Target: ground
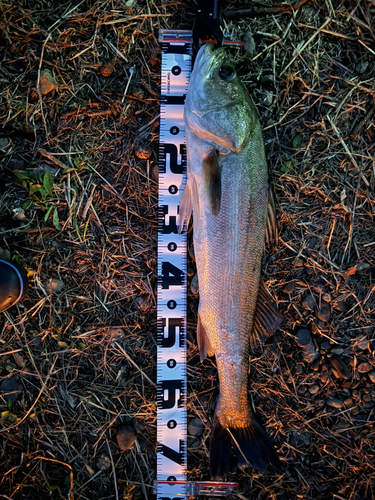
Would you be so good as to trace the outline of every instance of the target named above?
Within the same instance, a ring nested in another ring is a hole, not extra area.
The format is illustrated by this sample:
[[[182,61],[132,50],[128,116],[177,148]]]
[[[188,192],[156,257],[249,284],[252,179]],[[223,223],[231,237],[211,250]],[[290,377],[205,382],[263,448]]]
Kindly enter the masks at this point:
[[[0,498],[32,500],[47,496],[57,499],[151,499],[156,467],[156,315],[157,203],[160,66],[159,28],[192,29],[194,3],[110,0],[57,3],[21,0],[1,3],[0,127],[0,258],[12,259],[27,269],[30,285],[26,298],[0,316]],[[249,468],[238,470],[234,456],[227,479],[240,483],[232,499],[369,499],[374,497],[375,295],[374,275],[375,223],[374,103],[375,49],[373,0],[347,1],[315,0],[294,11],[247,17],[245,13],[225,17],[237,5],[224,3],[224,26],[234,39],[248,38],[245,49],[232,49],[239,74],[247,86],[259,111],[276,203],[280,237],[277,246],[264,257],[264,280],[286,320],[281,330],[263,347],[251,353],[250,393],[257,415],[278,448],[284,472],[264,475]],[[195,336],[198,295],[189,287],[196,268],[190,255],[188,289],[188,356],[189,478],[208,480],[208,441],[218,389],[214,358],[200,363]],[[120,450],[116,436],[121,431],[130,449]]]

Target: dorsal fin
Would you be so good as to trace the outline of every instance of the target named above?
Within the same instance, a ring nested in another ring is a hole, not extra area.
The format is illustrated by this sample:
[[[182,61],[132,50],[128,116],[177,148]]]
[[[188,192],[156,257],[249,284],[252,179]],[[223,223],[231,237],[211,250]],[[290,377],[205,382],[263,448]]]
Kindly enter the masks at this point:
[[[221,201],[221,175],[220,168],[218,162],[218,151],[214,149],[202,160],[202,175],[210,208],[212,213],[216,217],[220,211]]]
[[[265,240],[265,244],[267,248],[271,248],[273,245],[277,245],[278,241],[278,232],[276,215],[275,202],[273,191],[270,186],[269,191],[268,204],[266,233]]]
[[[250,347],[253,349],[256,345],[256,341],[260,342],[261,344],[283,324],[284,319],[278,309],[276,304],[264,285],[260,280],[257,302],[252,331],[250,338]]]

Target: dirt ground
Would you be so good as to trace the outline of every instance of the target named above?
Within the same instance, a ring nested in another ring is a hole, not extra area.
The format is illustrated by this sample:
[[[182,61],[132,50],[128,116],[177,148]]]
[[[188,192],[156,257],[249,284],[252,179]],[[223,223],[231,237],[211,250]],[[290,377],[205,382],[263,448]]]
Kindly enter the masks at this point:
[[[156,285],[159,106],[161,57],[157,31],[161,28],[192,29],[194,3],[111,0],[66,2],[12,0],[0,2],[0,258],[12,259],[27,269],[30,285],[27,297],[0,317],[0,499],[136,499],[153,498],[152,483],[156,476]],[[260,114],[276,201],[280,235],[278,246],[264,257],[264,279],[287,322],[267,345],[252,353],[249,391],[258,417],[275,443],[283,464],[283,473],[264,475],[249,468],[240,471],[233,456],[227,480],[240,483],[231,499],[322,499],[358,500],[375,498],[374,408],[375,355],[375,169],[374,152],[375,2],[371,0],[347,1],[315,0],[292,12],[261,15],[225,14],[245,4],[223,2],[224,26],[233,39],[247,39],[245,49],[231,49],[239,73],[249,90]],[[196,267],[190,256],[188,287],[188,459],[189,479],[208,480],[208,441],[218,389],[214,358],[200,363],[195,337],[198,296],[189,286]]]

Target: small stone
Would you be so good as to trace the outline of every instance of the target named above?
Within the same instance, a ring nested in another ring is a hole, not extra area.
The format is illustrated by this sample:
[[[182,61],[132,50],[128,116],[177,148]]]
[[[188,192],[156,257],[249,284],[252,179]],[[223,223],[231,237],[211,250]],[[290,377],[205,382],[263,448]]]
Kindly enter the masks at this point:
[[[297,390],[297,394],[300,396],[304,396],[305,392],[306,392],[304,387],[300,386]]]
[[[367,410],[370,410],[374,408],[375,404],[373,401],[367,401],[369,402],[364,402],[362,405],[363,408]]]
[[[135,442],[136,438],[135,430],[132,426],[124,424],[123,424],[118,427],[116,434],[116,438],[118,445],[121,450],[127,450],[132,448]]]
[[[330,293],[324,293],[322,296],[322,298],[324,301],[329,303],[330,301],[331,303],[332,297]]]
[[[333,355],[331,359],[330,360],[332,365],[332,369],[336,377],[339,378],[349,379],[351,376],[351,374],[347,366],[342,359],[337,356]]]
[[[325,371],[321,373],[320,379],[324,384],[327,383],[330,378],[330,374],[329,371]]]
[[[19,395],[22,390],[22,386],[18,381],[18,377],[16,376],[11,376],[11,377],[3,379],[1,383],[2,396],[5,401],[11,400],[14,403],[17,399]]]
[[[193,277],[195,273],[194,269],[190,266],[188,266],[187,269],[187,273],[188,277]]]
[[[302,260],[298,258],[298,260],[297,258],[294,262],[294,265],[297,267],[301,267],[303,266],[303,262]]]
[[[311,334],[309,330],[307,329],[300,329],[297,333],[296,340],[299,347],[304,347],[310,345],[312,342]]]
[[[339,355],[343,354],[344,350],[345,349],[339,348],[335,348],[331,350],[332,353],[339,356]]]
[[[58,88],[58,86],[51,72],[48,69],[46,70],[41,71],[39,81],[39,89],[42,96],[46,95],[51,92]]]
[[[321,360],[317,359],[317,356],[314,356],[314,359],[312,363],[311,362],[311,367],[313,371],[317,372],[319,369],[320,364]]]
[[[312,311],[314,310],[315,306],[315,301],[311,294],[309,294],[304,298],[302,302],[302,306],[305,310]]]
[[[338,408],[338,409],[343,407],[343,402],[337,398],[333,398],[328,398],[326,402],[327,405],[332,407],[333,408]]]
[[[102,448],[105,454],[106,453],[110,453],[113,455],[115,454],[118,448],[116,444],[112,441],[109,441],[108,445],[107,442],[104,442]],[[109,443],[109,448],[108,446]]]
[[[16,154],[14,158],[13,156],[8,165],[8,168],[13,171],[14,170],[24,170],[26,165],[25,161],[22,159],[17,156]]]
[[[352,395],[354,399],[359,399],[360,397],[360,391],[357,389],[353,389],[352,391]]]
[[[8,138],[4,137],[0,137],[0,150],[3,150],[10,146],[11,142],[12,141]]]
[[[191,290],[194,295],[198,294],[199,289],[198,276],[199,275],[195,274],[191,281]]]
[[[62,291],[65,285],[63,281],[56,278],[52,278],[44,282],[44,285],[48,294],[51,288],[53,293],[58,293]]]
[[[347,307],[345,302],[341,301],[340,301],[336,303],[337,309],[341,311],[339,312],[343,312],[343,313],[347,311]]]
[[[323,342],[321,344],[321,349],[324,350],[328,350],[330,347],[330,343],[327,341]]]
[[[350,397],[346,397],[348,398],[344,399],[344,405],[347,406],[351,406],[353,402],[353,399]]]
[[[205,428],[205,427],[201,419],[197,417],[193,417],[189,422],[188,427],[188,434],[191,436],[197,436],[201,435]]]
[[[367,70],[369,63],[369,61],[367,60],[361,60],[355,64],[355,72],[358,74],[362,74]]]
[[[372,367],[368,362],[364,362],[360,364],[359,364],[357,368],[357,371],[362,374],[367,373],[372,369]]]
[[[318,313],[317,315],[320,320],[324,322],[327,322],[329,319],[331,314],[331,310],[329,305],[327,302],[323,301],[322,300],[321,306],[318,311]]]
[[[294,280],[286,284],[284,288],[283,287],[283,292],[287,293],[291,293],[293,292],[295,287],[295,283]]]
[[[310,266],[305,266],[305,268],[306,274],[311,275],[313,272],[313,268],[309,267]]]
[[[351,415],[354,416],[358,415],[360,412],[361,411],[359,406],[355,406],[357,407],[353,407],[351,410]]]
[[[375,384],[375,370],[372,370],[372,371],[368,373],[368,375],[370,379],[371,382]]]
[[[309,391],[311,395],[314,395],[318,393],[320,389],[320,386],[316,384],[315,384],[309,388]]]
[[[106,455],[102,455],[97,461],[97,465],[98,469],[104,471],[104,470],[108,470],[111,466],[111,462],[110,457]]]
[[[301,374],[303,371],[303,365],[299,363],[295,365],[295,373],[297,374]]]
[[[309,249],[313,249],[315,246],[317,242],[317,239],[315,237],[311,237],[309,241],[308,246]]]

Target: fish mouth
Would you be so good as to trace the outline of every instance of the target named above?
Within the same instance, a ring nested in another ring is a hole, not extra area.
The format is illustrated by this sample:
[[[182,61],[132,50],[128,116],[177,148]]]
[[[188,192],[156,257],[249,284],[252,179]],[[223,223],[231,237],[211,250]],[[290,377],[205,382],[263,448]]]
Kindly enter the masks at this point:
[[[198,54],[195,61],[195,65],[198,69],[199,73],[205,74],[210,78],[212,74],[213,68],[218,58],[222,58],[223,60],[226,56],[226,50],[222,47],[214,49],[214,43],[207,43],[201,50]]]

